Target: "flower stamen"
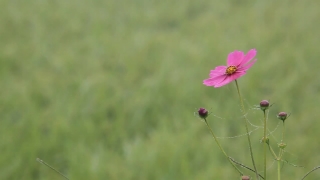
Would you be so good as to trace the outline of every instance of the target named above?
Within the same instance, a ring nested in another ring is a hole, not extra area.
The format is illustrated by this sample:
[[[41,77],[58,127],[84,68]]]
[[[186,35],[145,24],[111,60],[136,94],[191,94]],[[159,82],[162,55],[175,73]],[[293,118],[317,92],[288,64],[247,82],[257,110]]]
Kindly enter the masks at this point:
[[[225,74],[230,75],[231,75],[236,72],[237,68],[236,66],[231,66],[227,67]]]

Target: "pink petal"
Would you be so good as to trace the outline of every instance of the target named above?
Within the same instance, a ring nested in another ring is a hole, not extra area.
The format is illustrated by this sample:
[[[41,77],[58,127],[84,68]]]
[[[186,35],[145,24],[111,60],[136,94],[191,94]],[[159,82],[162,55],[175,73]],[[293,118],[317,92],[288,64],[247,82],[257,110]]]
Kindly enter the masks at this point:
[[[214,87],[216,88],[219,87],[223,86],[241,77],[247,73],[245,72],[238,72],[234,74],[230,76],[229,76],[219,83],[216,83]]]
[[[223,74],[225,75],[221,75],[214,77],[212,77],[208,79],[205,79],[203,82],[204,85],[211,86],[215,86],[215,84],[219,83],[224,80],[227,76],[228,75]]]
[[[225,71],[227,67],[228,66],[218,66],[213,70],[224,71]]]
[[[211,76],[209,77],[213,77],[213,76],[225,74],[227,66],[218,66],[213,70],[211,70],[209,75]]]
[[[227,58],[227,65],[230,66],[236,66],[240,65],[240,64],[245,56],[244,57],[244,53],[241,51],[235,51],[231,53],[230,53]]]
[[[242,62],[238,65],[242,66],[249,62],[250,60],[256,56],[257,51],[254,49],[249,50],[248,52],[242,60]]]
[[[236,74],[231,75],[231,79],[234,80],[235,80],[241,77],[246,74],[246,71],[243,71],[239,72],[234,73]]]
[[[231,76],[226,76],[226,78],[221,81],[222,82],[216,83],[214,87],[217,88],[225,85],[231,82],[233,80],[229,77]]]
[[[253,64],[258,60],[256,59],[253,60],[244,66],[238,68],[238,71],[246,71],[251,68]]]

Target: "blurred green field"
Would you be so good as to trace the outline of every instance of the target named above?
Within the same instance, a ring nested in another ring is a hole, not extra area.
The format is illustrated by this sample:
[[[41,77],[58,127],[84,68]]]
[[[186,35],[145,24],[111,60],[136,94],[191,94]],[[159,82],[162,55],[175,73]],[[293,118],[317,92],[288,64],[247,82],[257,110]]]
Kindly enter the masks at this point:
[[[320,128],[318,104],[320,100],[319,66],[320,8],[315,0],[297,1],[282,0],[256,1],[242,0],[211,1],[201,0],[196,1],[170,0],[155,1],[151,0],[96,0],[92,1],[0,0],[0,180],[64,179],[47,167],[37,162],[35,158],[41,158],[73,180],[101,179],[116,180],[136,179],[149,180],[239,179],[238,175],[220,152],[205,125],[193,113],[200,107],[205,107],[221,118],[210,116],[209,120],[216,134],[221,137],[234,137],[245,133],[236,90],[234,83],[217,89],[202,85],[202,80],[207,78],[210,70],[216,66],[225,64],[228,53],[237,50],[247,51],[256,47],[258,61],[239,82],[247,106],[250,122],[261,126],[262,112],[252,108],[263,99],[268,99],[273,105],[269,116],[270,130],[274,129],[279,121],[275,116],[280,110],[292,113],[286,124],[287,161],[306,168],[295,167],[283,162],[282,179],[300,179],[308,171],[320,164],[319,142]],[[246,135],[238,138],[222,138],[222,143],[228,154],[237,160],[251,167]],[[263,133],[260,129],[252,133],[253,148],[259,170],[262,174],[262,144],[258,143]],[[276,179],[277,165],[268,153],[268,179]],[[269,138],[274,148],[280,139],[281,127]],[[320,171],[316,171],[305,179],[312,180],[320,179]],[[252,172],[242,169],[247,175],[254,176]]]

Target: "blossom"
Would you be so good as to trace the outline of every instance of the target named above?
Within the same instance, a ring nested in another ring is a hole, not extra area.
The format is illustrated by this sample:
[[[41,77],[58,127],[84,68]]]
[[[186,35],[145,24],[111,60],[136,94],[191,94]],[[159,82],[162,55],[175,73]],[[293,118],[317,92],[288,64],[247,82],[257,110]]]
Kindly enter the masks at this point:
[[[235,51],[230,53],[227,58],[227,66],[218,66],[213,70],[211,70],[209,74],[210,78],[203,80],[203,84],[207,86],[213,86],[216,88],[223,86],[237,79],[246,74],[246,71],[251,68],[251,67],[256,61],[256,59],[252,59],[256,56],[257,51],[254,49],[250,49],[246,55],[241,51]]]

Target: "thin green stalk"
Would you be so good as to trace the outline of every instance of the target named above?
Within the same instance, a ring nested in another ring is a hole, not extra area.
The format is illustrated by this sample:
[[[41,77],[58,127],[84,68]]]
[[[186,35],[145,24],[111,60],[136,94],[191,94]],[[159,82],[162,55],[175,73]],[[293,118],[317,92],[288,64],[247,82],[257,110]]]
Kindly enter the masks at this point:
[[[66,176],[59,171],[54,168],[39,158],[36,159],[39,163],[43,164],[51,169],[62,176],[66,179],[69,180]]]
[[[272,154],[274,157],[274,159],[278,159],[278,158],[271,146],[268,144],[269,149]]]
[[[306,174],[301,180],[305,179],[309,174],[318,169],[320,169],[320,166],[314,168]]]
[[[285,121],[283,121],[283,125],[282,136],[281,142],[285,141],[284,140],[285,126]]]
[[[244,175],[243,174],[235,165],[230,159],[229,157],[224,150],[219,142],[217,138],[213,132],[212,128],[211,128],[206,119],[204,119],[207,126],[215,140],[218,146],[228,160],[235,169],[239,172],[240,176]]]
[[[278,180],[282,179],[281,178],[281,163],[283,152],[284,152],[283,149],[280,148],[278,158],[277,157],[278,164],[277,162],[278,166]]]
[[[264,140],[263,144],[264,143],[263,147],[264,151],[264,179],[266,180],[267,178],[266,172],[267,168],[267,163],[266,159],[267,149],[266,144],[267,146],[267,141],[266,143],[267,139],[266,140],[267,136],[266,138],[267,126],[267,122],[266,113],[264,109],[263,113],[264,111]]]
[[[231,157],[229,157],[231,161],[232,161],[236,164],[240,165],[240,166],[249,170],[253,172],[255,171],[251,168],[239,162],[238,162]],[[262,175],[259,174],[259,178],[260,176],[263,180],[264,179]]]
[[[242,112],[244,116],[244,118],[246,130],[249,146],[250,153],[252,162],[255,172],[257,180],[259,180],[259,176],[255,163],[253,155],[252,147],[249,133],[247,119],[244,105],[243,100],[240,93],[239,87],[236,79],[235,81],[236,85],[238,94],[240,99],[240,101],[242,108]]]
[[[279,153],[279,157],[277,157],[271,146],[268,144],[269,149],[274,157],[278,162],[277,165],[278,163],[278,169],[277,167],[278,173],[278,180],[280,180],[281,173],[280,169],[281,171],[281,158]]]
[[[282,160],[283,152],[284,152],[283,149],[280,148],[278,158],[278,160],[282,161],[280,160]]]
[[[281,180],[281,162],[279,159],[277,165],[278,163],[278,180]]]

